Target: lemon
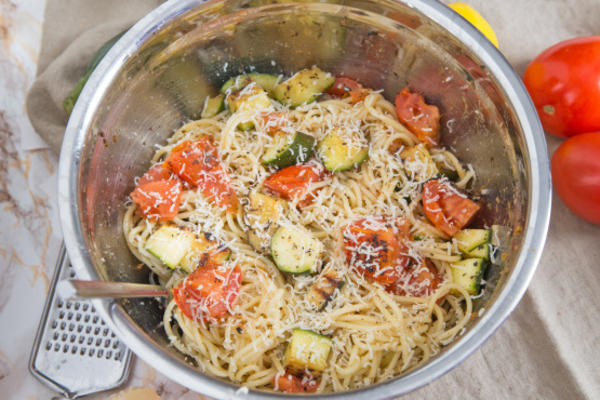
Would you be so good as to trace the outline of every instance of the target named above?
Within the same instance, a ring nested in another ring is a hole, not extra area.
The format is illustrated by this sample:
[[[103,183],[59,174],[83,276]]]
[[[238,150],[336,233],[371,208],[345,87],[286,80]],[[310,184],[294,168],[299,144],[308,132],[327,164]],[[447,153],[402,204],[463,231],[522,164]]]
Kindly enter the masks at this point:
[[[447,5],[468,21],[475,27],[485,36],[497,47],[499,47],[498,39],[495,33],[490,25],[474,8],[467,4],[460,2],[452,3]]]

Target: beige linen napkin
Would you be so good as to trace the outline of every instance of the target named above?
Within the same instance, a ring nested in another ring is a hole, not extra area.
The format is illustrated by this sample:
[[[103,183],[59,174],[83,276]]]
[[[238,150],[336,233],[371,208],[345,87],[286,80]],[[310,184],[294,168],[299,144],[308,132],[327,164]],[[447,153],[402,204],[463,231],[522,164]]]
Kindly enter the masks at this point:
[[[453,371],[406,397],[412,399],[600,399],[600,229],[577,218],[555,196],[550,231],[545,251],[531,286],[516,310],[492,337],[466,361]],[[58,152],[66,122],[66,115],[62,107],[63,100],[84,71],[92,55],[100,45],[130,25],[158,4],[157,0],[120,1],[116,0],[48,0],[37,79],[28,96],[27,110],[36,131]],[[496,30],[502,51],[521,74],[531,59],[549,45],[568,38],[599,33],[600,8],[598,0],[463,0],[478,9]],[[549,137],[549,146],[552,151],[561,141]]]

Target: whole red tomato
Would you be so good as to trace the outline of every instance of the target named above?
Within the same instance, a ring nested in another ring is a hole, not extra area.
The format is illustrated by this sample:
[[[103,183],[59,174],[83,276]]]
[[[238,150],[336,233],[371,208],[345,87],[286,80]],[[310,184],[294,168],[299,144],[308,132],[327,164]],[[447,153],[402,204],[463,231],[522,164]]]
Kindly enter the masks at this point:
[[[549,48],[536,57],[527,68],[524,77],[524,82],[533,100],[545,130],[560,137],[570,136],[582,133],[600,130],[600,36],[590,36],[564,41]]]
[[[553,183],[560,198],[575,214],[593,223],[600,224],[600,132],[579,134],[564,141],[553,154],[551,163]]]

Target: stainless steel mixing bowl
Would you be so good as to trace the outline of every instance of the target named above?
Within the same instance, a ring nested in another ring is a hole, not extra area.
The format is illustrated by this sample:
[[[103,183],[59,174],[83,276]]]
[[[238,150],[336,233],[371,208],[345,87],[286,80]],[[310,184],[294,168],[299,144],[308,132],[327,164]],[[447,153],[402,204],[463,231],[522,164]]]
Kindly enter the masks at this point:
[[[421,387],[457,365],[486,340],[517,305],[533,275],[543,247],[549,220],[551,187],[545,138],[536,113],[520,80],[500,53],[462,18],[435,0],[335,0],[287,2],[268,0],[235,0],[229,1],[173,0],[160,6],[131,28],[104,58],[85,87],[70,118],[60,158],[59,191],[61,223],[69,255],[79,278],[147,282],[148,270],[136,268],[138,261],[129,253],[120,227],[126,199],[133,187],[133,178],[146,171],[156,143],[162,143],[181,123],[196,117],[200,101],[228,78],[244,70],[287,73],[315,64],[332,73],[356,78],[371,88],[380,89],[390,101],[407,83],[441,109],[443,142],[479,173],[473,189],[482,193],[481,223],[500,225],[502,258],[488,269],[486,296],[476,301],[476,315],[465,332],[425,365],[391,381],[360,390],[327,396],[351,399],[367,396],[371,399],[388,398]],[[148,300],[95,300],[95,307],[136,354],[168,377],[196,391],[218,398],[233,398],[237,386],[203,374],[169,345],[162,328],[160,303]],[[260,399],[276,396],[265,392],[250,391],[247,398]]]

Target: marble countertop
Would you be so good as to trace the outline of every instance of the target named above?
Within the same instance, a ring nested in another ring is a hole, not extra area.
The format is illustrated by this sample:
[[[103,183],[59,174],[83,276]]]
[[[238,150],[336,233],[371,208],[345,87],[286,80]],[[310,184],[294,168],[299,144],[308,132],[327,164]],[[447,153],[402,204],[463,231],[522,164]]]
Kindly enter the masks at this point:
[[[25,113],[25,95],[35,77],[41,37],[45,0],[0,0],[0,220],[3,224],[0,230],[0,325],[3,329],[0,335],[0,398],[5,399],[50,399],[56,395],[28,372],[29,357],[62,240],[57,207],[57,156],[47,148],[34,131]],[[541,300],[549,288],[561,286],[552,279],[558,269],[553,267],[553,258],[559,257],[548,245],[535,279],[523,301],[507,321],[486,344],[453,372],[437,380],[445,382],[476,369],[490,367],[485,353],[502,341],[510,343],[510,335],[517,327],[543,329],[544,325],[529,321],[530,309],[542,309],[562,330],[549,333],[548,345],[538,344],[540,357],[531,355],[512,362],[528,363],[549,369],[557,365],[576,366],[587,350],[580,347],[569,329],[570,323],[567,305],[558,304],[550,306]],[[517,43],[508,41],[515,22],[493,12],[494,7],[514,7],[517,0],[475,0],[469,1],[483,12],[497,30],[503,52],[520,73],[529,59],[548,45],[567,38],[597,32],[596,24],[563,23],[557,0],[547,2],[555,4],[544,12],[546,24],[532,24],[527,39]],[[131,377],[123,387],[144,386],[152,388],[165,400],[206,399],[173,382],[140,360],[134,359]],[[553,213],[553,227],[550,231],[549,241],[557,242],[566,229],[584,236],[589,250],[597,246],[598,228],[577,221],[556,198]],[[519,389],[526,398],[552,398],[553,385],[562,385],[541,373],[532,377],[531,387]],[[566,337],[570,338],[568,351],[545,357],[553,346]],[[573,378],[576,382],[594,382],[594,377],[584,369]],[[532,4],[523,0],[520,4],[528,15],[536,15]],[[93,399],[106,398],[112,391],[89,397]],[[555,148],[559,141],[550,139],[550,147]],[[600,393],[593,384],[591,393]],[[587,315],[591,318],[594,313],[592,309]],[[597,335],[597,330],[587,334]]]

